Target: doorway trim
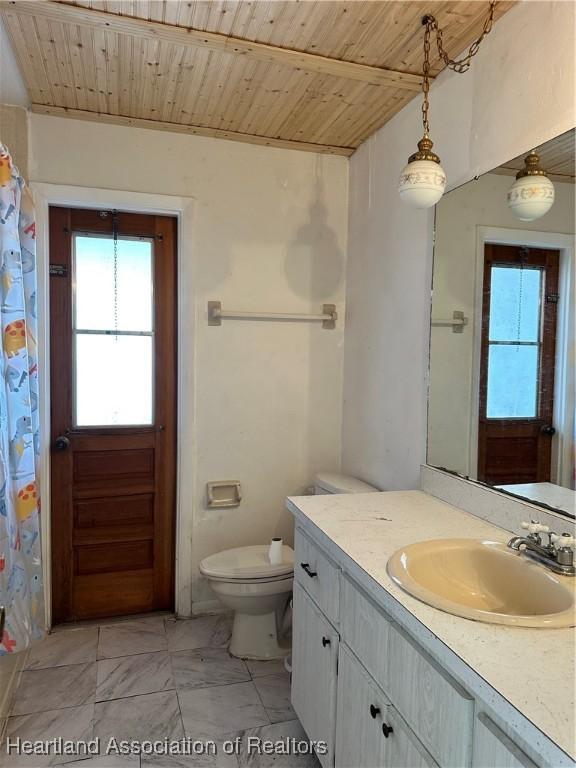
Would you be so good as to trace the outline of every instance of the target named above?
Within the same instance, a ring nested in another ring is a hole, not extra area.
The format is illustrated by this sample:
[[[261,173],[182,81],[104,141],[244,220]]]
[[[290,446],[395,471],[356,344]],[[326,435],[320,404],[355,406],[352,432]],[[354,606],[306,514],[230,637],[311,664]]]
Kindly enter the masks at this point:
[[[575,273],[575,236],[541,231],[482,226],[476,226],[475,284],[474,294],[473,340],[468,460],[468,475],[474,477],[477,470],[481,350],[484,255],[485,244],[513,245],[560,250],[560,269],[559,273],[560,303],[557,319],[556,345],[559,352],[556,356],[554,394],[554,410],[553,423],[561,426],[552,440],[552,482],[566,486],[566,477],[570,463],[571,441],[566,431],[575,405],[570,394],[574,386],[573,374],[568,358],[568,342],[574,320],[573,297]]]
[[[42,438],[40,448],[40,493],[42,501],[42,550],[47,629],[52,627],[51,540],[50,491],[50,450],[51,438],[50,415],[49,268],[49,224],[48,213],[50,205],[85,208],[114,208],[137,213],[173,216],[178,220],[177,265],[178,274],[177,345],[178,365],[177,388],[177,451],[175,559],[175,611],[178,616],[192,616],[192,517],[189,500],[193,498],[196,483],[194,454],[195,450],[195,302],[189,300],[193,293],[194,236],[193,221],[195,200],[191,198],[135,192],[32,182],[30,186],[35,200],[37,235],[38,356],[40,373],[40,391],[39,414]],[[191,435],[186,440],[181,439],[181,435]]]

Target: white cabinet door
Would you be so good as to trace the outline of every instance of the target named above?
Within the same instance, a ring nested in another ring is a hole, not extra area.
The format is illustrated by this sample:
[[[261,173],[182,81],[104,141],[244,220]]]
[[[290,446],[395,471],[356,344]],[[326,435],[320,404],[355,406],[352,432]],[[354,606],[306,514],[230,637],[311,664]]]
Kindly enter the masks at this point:
[[[339,653],[335,759],[336,768],[380,768],[385,765],[384,754],[385,739],[382,730],[382,725],[386,721],[389,703],[348,649],[342,644]]]
[[[422,743],[443,768],[465,768],[471,764],[474,709],[474,699],[440,666],[403,631],[397,625],[391,625],[388,646],[388,692],[392,702]]]
[[[476,721],[474,739],[474,756],[473,765],[477,768],[536,768],[536,764],[502,731],[483,713],[480,713]]]
[[[420,743],[377,685],[348,648],[341,643],[339,653],[335,759],[336,768],[438,768],[437,764]]]
[[[336,695],[338,648],[339,638],[337,633],[299,584],[295,583],[294,590],[292,697],[293,706],[310,740],[324,742],[328,745],[326,753],[322,754],[317,749],[317,756],[324,768],[331,768],[334,763],[334,738],[336,711]]]
[[[386,768],[438,768],[438,764],[425,749],[415,735],[392,706],[386,716],[388,725],[393,727],[386,742],[385,763]]]

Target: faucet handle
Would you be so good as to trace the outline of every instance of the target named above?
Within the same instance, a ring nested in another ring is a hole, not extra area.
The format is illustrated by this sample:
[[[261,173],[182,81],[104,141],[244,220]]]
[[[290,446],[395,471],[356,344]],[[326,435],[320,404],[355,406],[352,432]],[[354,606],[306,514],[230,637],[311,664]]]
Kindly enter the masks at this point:
[[[551,536],[551,540],[557,550],[559,549],[566,548],[574,549],[576,544],[576,539],[571,534],[567,533],[563,533],[562,535],[552,534]]]
[[[521,523],[522,529],[528,530],[530,534],[549,533],[550,531],[549,526],[540,523],[537,521],[533,520],[529,523],[525,521]]]

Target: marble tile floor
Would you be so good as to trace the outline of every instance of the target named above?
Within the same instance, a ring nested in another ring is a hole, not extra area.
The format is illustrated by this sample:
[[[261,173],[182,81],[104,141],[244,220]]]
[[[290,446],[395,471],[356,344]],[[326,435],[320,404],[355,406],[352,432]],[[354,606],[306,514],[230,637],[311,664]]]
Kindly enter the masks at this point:
[[[18,688],[0,752],[0,768],[42,767],[66,763],[67,768],[290,768],[320,768],[316,756],[309,754],[285,754],[282,745],[292,739],[306,743],[305,735],[290,704],[290,680],[282,662],[244,662],[227,653],[232,617],[220,614],[185,620],[156,616],[60,629],[32,648]],[[182,755],[103,753],[111,739],[145,741],[181,740],[194,739],[198,753],[206,745],[204,754]],[[45,741],[57,737],[76,742],[90,742],[92,750],[101,749],[99,754],[7,754],[7,740]],[[267,755],[250,748],[259,739],[279,742],[278,754]],[[225,753],[232,742],[235,746],[232,754]]]

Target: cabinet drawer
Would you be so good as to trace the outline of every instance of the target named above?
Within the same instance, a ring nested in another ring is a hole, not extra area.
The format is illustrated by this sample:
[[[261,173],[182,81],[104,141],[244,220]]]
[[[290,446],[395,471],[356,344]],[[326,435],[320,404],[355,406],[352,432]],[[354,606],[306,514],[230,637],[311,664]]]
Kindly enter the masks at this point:
[[[392,702],[432,755],[443,768],[464,768],[471,764],[474,701],[466,691],[443,671],[421,650],[416,647],[411,639],[395,625],[391,625],[389,635],[388,662],[388,691]]]
[[[473,765],[478,768],[484,768],[488,766],[492,768],[537,768],[536,764],[502,731],[482,712],[476,720],[474,740],[474,756]]]
[[[340,572],[338,568],[330,562],[313,541],[306,536],[301,530],[297,528],[295,536],[295,555],[294,564],[295,578],[314,600],[328,618],[337,624],[339,617],[339,578]]]
[[[387,666],[390,623],[366,595],[344,576],[341,578],[341,636],[348,645],[353,650],[377,683],[385,690],[387,689]]]

